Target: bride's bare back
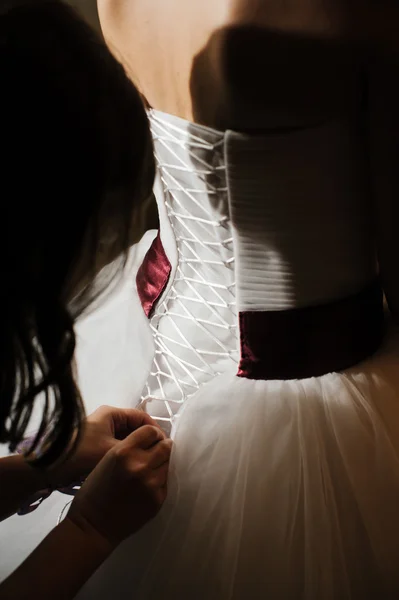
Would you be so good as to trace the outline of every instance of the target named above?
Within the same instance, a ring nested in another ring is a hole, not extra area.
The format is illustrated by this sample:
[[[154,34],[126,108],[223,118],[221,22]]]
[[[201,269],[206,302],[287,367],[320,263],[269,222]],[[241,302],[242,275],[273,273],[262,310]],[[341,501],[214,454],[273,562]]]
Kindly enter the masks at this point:
[[[397,175],[399,118],[399,6],[395,0],[232,0],[98,0],[101,24],[107,42],[121,60],[151,106],[159,110],[220,129],[252,130],[299,127],[317,124],[352,109],[359,111],[361,93],[368,94],[372,173],[369,185],[376,200],[376,215],[380,238],[381,265],[386,287],[399,308],[399,286],[397,280],[397,224],[399,220],[399,179]]]
[[[375,8],[371,0],[364,0],[357,11],[358,0],[352,0],[351,10],[343,0],[154,0],[99,0],[100,19],[107,42],[125,65],[150,105],[160,110],[191,120],[220,128],[250,129],[307,125],[327,118],[353,101],[353,74],[363,59],[361,45],[356,43],[358,38],[370,36],[370,22],[375,30],[373,35],[382,37],[382,18],[386,25],[394,22],[380,6],[391,2],[383,0]],[[392,31],[384,32],[384,38],[395,38],[396,25],[392,25]],[[376,13],[371,18],[370,9]]]

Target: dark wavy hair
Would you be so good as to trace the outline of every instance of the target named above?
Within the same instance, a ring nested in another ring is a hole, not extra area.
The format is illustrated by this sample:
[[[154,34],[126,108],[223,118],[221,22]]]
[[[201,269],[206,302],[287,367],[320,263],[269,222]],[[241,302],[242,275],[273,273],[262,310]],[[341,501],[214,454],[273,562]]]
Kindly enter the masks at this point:
[[[93,283],[99,270],[117,256],[124,256],[134,239],[142,233],[140,220],[146,199],[150,197],[154,173],[152,147],[146,114],[138,92],[100,38],[68,6],[57,0],[5,0],[0,10],[0,104],[2,160],[0,185],[2,221],[0,240],[0,256],[2,260],[0,301],[0,443],[8,443],[12,452],[23,439],[37,401],[42,412],[41,425],[27,455],[39,466],[48,466],[64,456],[76,441],[84,413],[83,405],[74,379],[73,360],[75,345],[74,323],[76,318],[99,294],[99,285]],[[115,270],[104,269],[108,274],[100,288],[105,288],[115,276]]]

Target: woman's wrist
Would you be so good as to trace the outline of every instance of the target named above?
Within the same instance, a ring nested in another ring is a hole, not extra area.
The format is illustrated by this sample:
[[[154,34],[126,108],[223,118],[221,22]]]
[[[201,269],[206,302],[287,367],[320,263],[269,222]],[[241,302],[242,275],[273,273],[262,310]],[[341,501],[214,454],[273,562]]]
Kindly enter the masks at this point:
[[[32,589],[36,590],[34,596],[43,600],[52,600],[56,598],[64,600],[72,600],[84,584],[108,557],[114,548],[105,542],[102,537],[96,534],[95,530],[81,526],[77,522],[66,517],[43,541],[15,572],[0,586],[0,598],[17,598],[21,600],[30,600],[32,596]],[[46,576],[37,576],[43,572],[43,565],[47,565],[50,557],[51,563],[51,569],[46,569]]]
[[[3,492],[0,498],[0,520],[5,518],[18,511],[28,503],[33,498],[49,487],[45,472],[36,469],[27,463],[23,456],[11,456],[0,459],[0,488]],[[29,510],[24,511],[29,513]]]
[[[92,527],[88,521],[75,514],[72,516],[66,516],[59,526],[63,526],[63,529],[67,531],[69,536],[73,536],[91,551],[94,555],[98,555],[98,559],[105,560],[114,550],[116,546],[107,540]]]

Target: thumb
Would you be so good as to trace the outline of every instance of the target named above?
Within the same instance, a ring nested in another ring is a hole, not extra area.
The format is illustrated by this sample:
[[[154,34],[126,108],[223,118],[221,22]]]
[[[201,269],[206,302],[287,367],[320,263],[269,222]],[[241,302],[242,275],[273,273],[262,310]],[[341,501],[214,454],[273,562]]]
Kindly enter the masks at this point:
[[[159,425],[146,413],[140,410],[134,409],[119,409],[115,408],[112,412],[111,416],[114,426],[115,438],[118,440],[122,440],[138,429],[144,426],[149,425],[160,429]]]
[[[123,440],[118,443],[118,445],[121,451],[131,452],[135,449],[148,450],[160,442],[166,439],[164,432],[159,427],[155,427],[152,425],[146,425],[133,432]]]

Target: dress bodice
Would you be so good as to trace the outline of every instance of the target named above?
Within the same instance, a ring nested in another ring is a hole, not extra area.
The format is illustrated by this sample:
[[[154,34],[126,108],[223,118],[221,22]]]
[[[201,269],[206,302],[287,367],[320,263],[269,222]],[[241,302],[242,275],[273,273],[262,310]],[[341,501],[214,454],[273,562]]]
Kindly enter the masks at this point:
[[[237,313],[243,311],[277,311],[318,305],[348,296],[362,289],[375,277],[375,261],[366,156],[356,118],[327,123],[310,129],[264,133],[260,135],[245,135],[229,131],[220,132],[151,110],[150,118],[158,167],[158,178],[155,191],[160,215],[160,238],[172,268],[169,280],[150,318],[156,346],[154,361],[143,398],[150,413],[169,420],[181,403],[203,383],[216,374],[236,367],[239,359]]]

